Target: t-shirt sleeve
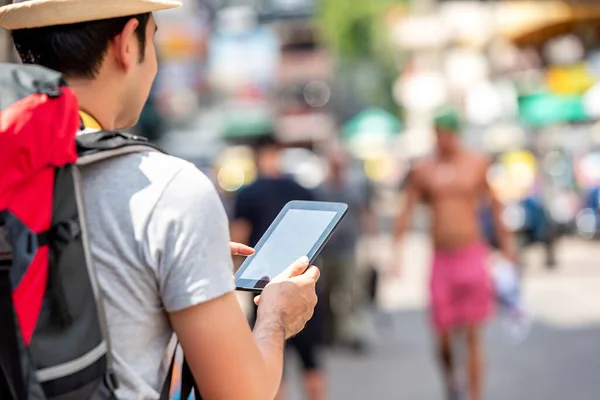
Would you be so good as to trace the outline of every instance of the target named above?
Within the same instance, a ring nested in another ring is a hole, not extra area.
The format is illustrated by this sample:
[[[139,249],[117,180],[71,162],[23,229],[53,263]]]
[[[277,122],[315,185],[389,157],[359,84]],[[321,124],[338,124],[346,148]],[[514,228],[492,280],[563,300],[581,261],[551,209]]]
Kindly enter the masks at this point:
[[[155,270],[162,302],[167,312],[175,312],[214,299],[234,290],[233,277],[233,265],[229,247],[229,235],[228,220],[223,206],[214,187],[207,177],[190,163],[179,171],[166,187],[154,210],[148,226],[148,240],[155,263]]]
[[[306,189],[304,189],[305,193],[306,200],[309,201],[317,201],[319,200],[317,194],[313,191]]]
[[[315,199],[315,200],[320,201],[326,201],[326,197],[322,186],[320,185],[313,189],[311,193]]]

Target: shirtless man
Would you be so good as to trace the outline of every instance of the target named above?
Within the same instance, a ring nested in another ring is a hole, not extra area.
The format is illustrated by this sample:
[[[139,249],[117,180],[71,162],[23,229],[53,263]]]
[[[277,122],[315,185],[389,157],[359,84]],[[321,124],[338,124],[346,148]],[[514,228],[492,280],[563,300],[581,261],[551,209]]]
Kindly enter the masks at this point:
[[[432,235],[434,248],[433,265],[430,283],[430,299],[432,323],[436,332],[439,355],[449,399],[459,399],[459,386],[454,375],[452,347],[452,339],[457,333],[466,331],[468,355],[469,400],[481,400],[483,395],[483,371],[484,367],[481,328],[493,310],[494,296],[488,269],[488,252],[479,224],[478,211],[482,200],[491,201],[495,224],[503,254],[510,260],[514,259],[508,231],[503,227],[501,220],[501,204],[492,194],[485,175],[491,163],[486,157],[462,146],[459,136],[460,120],[456,112],[447,109],[438,113],[434,122],[437,139],[437,150],[434,156],[417,164],[411,173],[406,191],[406,204],[398,219],[395,231],[395,241],[400,240],[407,230],[416,204],[421,201],[428,205],[432,212]]]

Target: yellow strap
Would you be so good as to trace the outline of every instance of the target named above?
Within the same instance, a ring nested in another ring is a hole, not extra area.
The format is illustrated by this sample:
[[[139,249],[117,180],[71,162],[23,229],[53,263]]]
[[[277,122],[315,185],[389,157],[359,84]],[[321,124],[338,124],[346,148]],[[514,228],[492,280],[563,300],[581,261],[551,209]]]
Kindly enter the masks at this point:
[[[96,119],[86,112],[81,110],[80,109],[79,114],[82,120],[83,124],[86,129],[96,129],[101,130],[102,128]]]

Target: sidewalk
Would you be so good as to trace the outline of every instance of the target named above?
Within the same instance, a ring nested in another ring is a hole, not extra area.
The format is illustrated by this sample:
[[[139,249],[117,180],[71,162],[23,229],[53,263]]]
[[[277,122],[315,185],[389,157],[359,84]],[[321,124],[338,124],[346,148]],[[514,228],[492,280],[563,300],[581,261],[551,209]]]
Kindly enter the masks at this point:
[[[596,243],[567,239],[560,243],[559,256],[560,268],[554,272],[543,269],[541,249],[534,249],[526,254],[530,265],[526,277],[526,295],[535,317],[535,323],[531,334],[523,344],[516,346],[509,344],[498,321],[493,322],[486,334],[489,374],[487,384],[488,400],[597,400],[600,392],[600,381],[597,377],[600,365],[600,247]],[[374,316],[379,337],[374,352],[362,358],[343,352],[328,352],[326,359],[330,383],[330,400],[439,400],[443,399],[428,326],[426,307],[426,287],[430,252],[426,236],[415,234],[407,238],[404,248],[404,269],[401,279],[385,279],[382,285],[381,300],[382,310]],[[292,394],[287,400],[301,400],[297,366],[292,357],[288,375],[293,377]],[[379,246],[382,256],[390,249],[389,244],[382,241]]]

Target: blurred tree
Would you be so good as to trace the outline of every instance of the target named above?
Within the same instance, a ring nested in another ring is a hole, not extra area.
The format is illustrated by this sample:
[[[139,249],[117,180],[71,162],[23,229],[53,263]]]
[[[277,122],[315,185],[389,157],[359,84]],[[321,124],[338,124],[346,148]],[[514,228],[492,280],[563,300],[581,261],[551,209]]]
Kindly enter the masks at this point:
[[[354,1],[351,6],[348,0],[323,0],[318,10],[317,21],[320,33],[324,42],[338,59],[338,74],[341,86],[346,90],[351,87],[351,91],[368,104],[375,105],[395,114],[399,112],[392,95],[392,86],[398,75],[398,69],[394,50],[388,40],[389,34],[388,28],[384,22],[385,13],[393,7],[408,5],[409,0],[370,0]]]

